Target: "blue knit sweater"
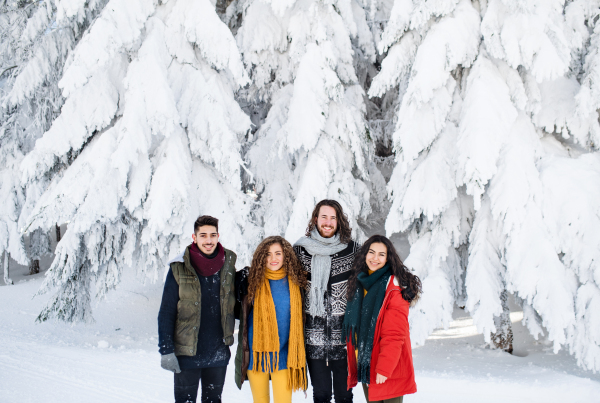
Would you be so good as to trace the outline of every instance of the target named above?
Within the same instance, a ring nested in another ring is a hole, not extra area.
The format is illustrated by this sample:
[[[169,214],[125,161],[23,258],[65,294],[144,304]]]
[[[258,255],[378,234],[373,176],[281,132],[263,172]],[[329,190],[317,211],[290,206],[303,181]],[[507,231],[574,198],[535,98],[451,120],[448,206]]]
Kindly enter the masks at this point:
[[[290,324],[291,318],[289,285],[287,276],[279,280],[269,280],[272,295],[275,307],[279,341],[280,345],[278,370],[282,370],[287,369],[288,345]],[[253,309],[248,316],[248,337],[250,352],[249,370],[253,369],[254,362],[253,357]],[[270,358],[272,363],[274,354],[270,353]],[[263,372],[266,372],[263,367]]]

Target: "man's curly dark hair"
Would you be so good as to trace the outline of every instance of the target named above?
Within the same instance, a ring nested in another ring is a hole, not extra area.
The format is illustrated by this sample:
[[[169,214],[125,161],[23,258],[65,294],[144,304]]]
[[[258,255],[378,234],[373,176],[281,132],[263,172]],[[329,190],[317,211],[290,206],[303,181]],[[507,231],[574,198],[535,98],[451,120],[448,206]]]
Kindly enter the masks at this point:
[[[289,280],[303,289],[307,284],[306,273],[303,269],[295,253],[291,244],[281,236],[270,236],[263,240],[254,252],[252,262],[249,270],[248,281],[248,296],[250,301],[253,301],[255,294],[262,285],[264,280],[267,263],[267,254],[271,245],[278,243],[282,247],[284,257],[283,262],[282,269],[285,270]]]

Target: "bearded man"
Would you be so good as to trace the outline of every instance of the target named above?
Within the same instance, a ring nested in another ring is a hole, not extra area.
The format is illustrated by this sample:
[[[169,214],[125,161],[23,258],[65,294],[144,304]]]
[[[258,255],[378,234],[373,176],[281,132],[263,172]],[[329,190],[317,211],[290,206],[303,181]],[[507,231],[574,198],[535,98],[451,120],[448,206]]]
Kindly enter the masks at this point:
[[[315,206],[304,237],[300,238],[294,245],[294,249],[307,275],[308,283],[306,288],[304,308],[306,315],[305,328],[306,356],[313,392],[314,403],[329,403],[333,394],[336,403],[351,403],[353,398],[352,391],[347,389],[348,366],[347,365],[345,343],[342,339],[342,327],[346,305],[347,282],[350,276],[355,255],[361,247],[351,239],[351,228],[340,204],[334,200],[324,199]]]

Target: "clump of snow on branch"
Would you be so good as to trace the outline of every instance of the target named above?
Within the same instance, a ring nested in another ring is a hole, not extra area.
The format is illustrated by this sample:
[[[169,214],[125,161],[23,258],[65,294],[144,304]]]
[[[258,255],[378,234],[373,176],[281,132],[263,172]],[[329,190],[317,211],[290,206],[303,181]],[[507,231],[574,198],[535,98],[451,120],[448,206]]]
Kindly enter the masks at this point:
[[[585,368],[599,370],[597,316],[591,311],[598,301],[597,280],[592,278],[598,254],[596,237],[589,229],[597,215],[596,186],[598,130],[598,109],[594,76],[597,69],[597,1],[491,1],[472,5],[471,1],[442,2],[413,1],[395,1],[384,30],[379,34],[378,51],[384,55],[380,74],[374,78],[368,95],[379,98],[394,90],[399,92],[394,139],[396,166],[387,188],[392,204],[386,223],[387,235],[408,231],[412,251],[405,262],[422,278],[424,294],[410,315],[414,342],[421,344],[434,328],[448,323],[454,302],[464,304],[488,342],[497,331],[494,320],[503,314],[502,295],[510,291],[523,306],[525,324],[535,337],[546,331],[556,351],[566,346]],[[579,187],[593,189],[584,195]]]
[[[234,100],[233,91],[245,82],[240,56],[235,50],[233,37],[218,18],[211,3],[180,0],[170,8],[152,1],[139,0],[130,2],[111,1],[77,48],[60,84],[67,99],[61,115],[23,162],[24,181],[58,171],[32,214],[32,226],[47,228],[54,222],[70,222],[68,231],[56,250],[56,255],[41,292],[58,288],[58,292],[40,315],[40,321],[52,317],[68,320],[90,320],[91,285],[95,283],[98,298],[117,285],[124,268],[136,268],[145,279],[157,280],[165,263],[190,243],[194,220],[200,214],[213,214],[221,219],[222,241],[246,259],[251,252],[250,248],[257,240],[258,230],[248,219],[253,201],[239,190],[239,166],[241,161],[238,136],[244,136],[251,122]],[[209,43],[217,49],[231,49],[225,60],[216,52],[195,51]],[[208,28],[202,30],[194,29],[191,20]],[[215,29],[227,35],[214,38]]]
[[[372,210],[370,205],[369,172],[378,173],[369,168],[373,145],[366,134],[364,91],[357,83],[357,77],[353,67],[354,43],[367,55],[374,55],[374,42],[365,34],[366,16],[362,7],[353,1],[327,4],[316,1],[299,1],[292,4],[254,2],[239,6],[243,11],[243,21],[236,37],[247,67],[252,71],[253,82],[247,98],[258,97],[271,106],[265,121],[256,134],[247,156],[257,190],[261,195],[265,232],[284,235],[293,242],[303,235],[315,203],[324,198],[339,199],[350,220],[355,235],[360,239],[363,235],[357,220],[365,219]]]

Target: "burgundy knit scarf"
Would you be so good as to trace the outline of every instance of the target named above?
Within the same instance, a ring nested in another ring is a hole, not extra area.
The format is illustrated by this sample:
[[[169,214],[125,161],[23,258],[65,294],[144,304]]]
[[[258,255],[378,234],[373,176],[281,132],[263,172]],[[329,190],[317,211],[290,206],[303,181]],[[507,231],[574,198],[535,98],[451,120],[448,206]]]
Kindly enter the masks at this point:
[[[217,244],[217,255],[213,258],[209,258],[203,254],[195,243],[192,243],[189,247],[189,252],[191,264],[192,266],[200,276],[208,277],[218,272],[223,267],[225,260],[225,254],[224,249],[220,243]]]

